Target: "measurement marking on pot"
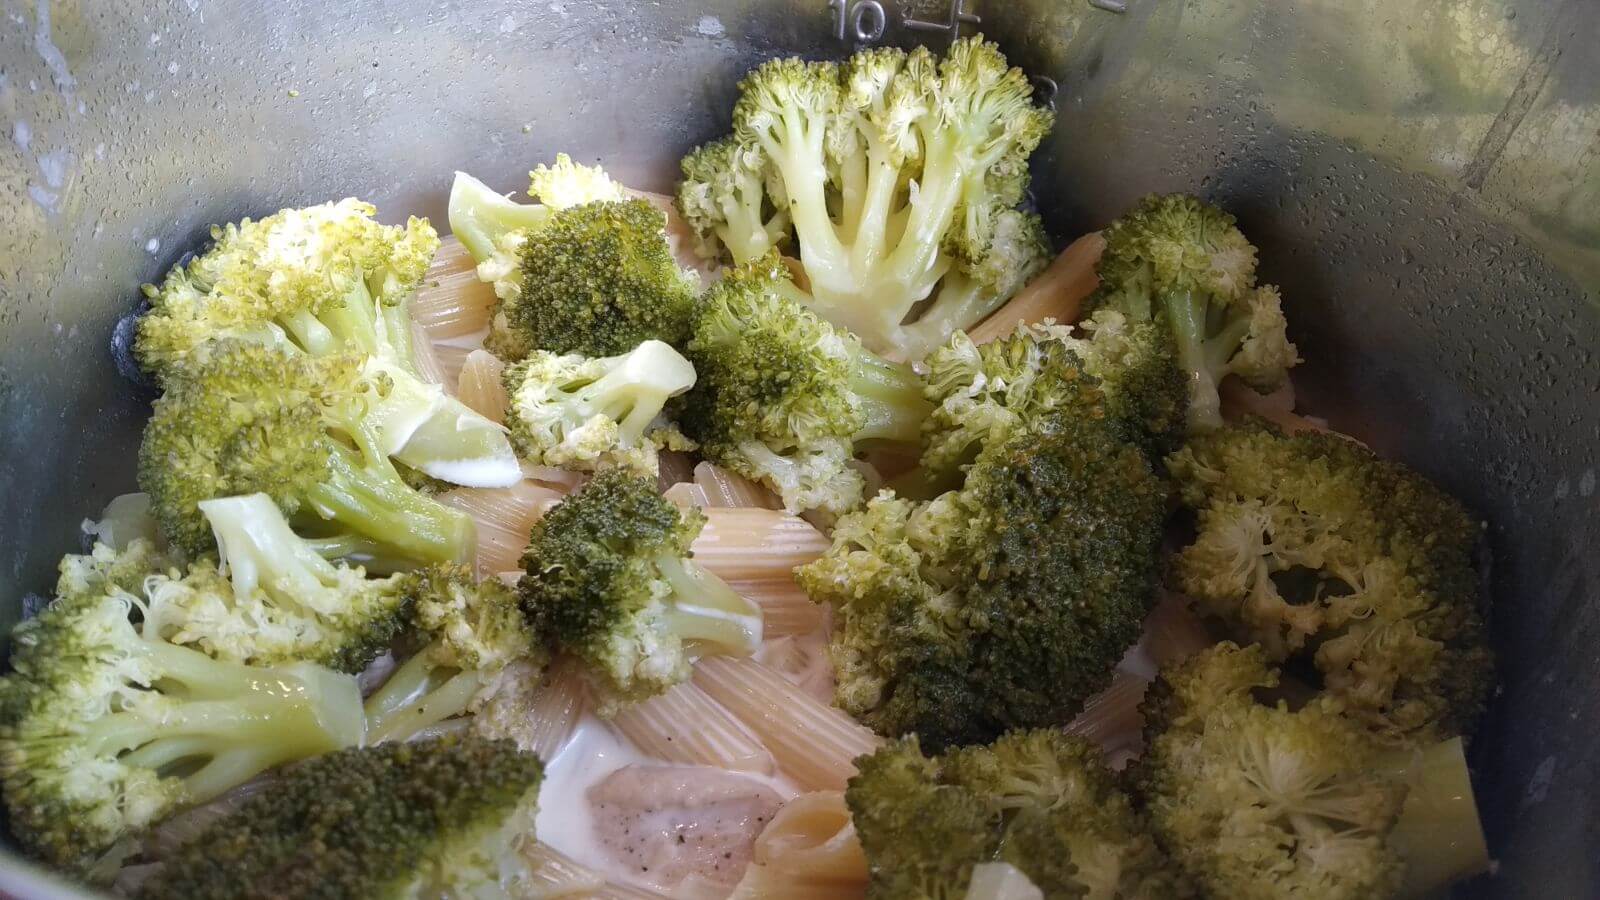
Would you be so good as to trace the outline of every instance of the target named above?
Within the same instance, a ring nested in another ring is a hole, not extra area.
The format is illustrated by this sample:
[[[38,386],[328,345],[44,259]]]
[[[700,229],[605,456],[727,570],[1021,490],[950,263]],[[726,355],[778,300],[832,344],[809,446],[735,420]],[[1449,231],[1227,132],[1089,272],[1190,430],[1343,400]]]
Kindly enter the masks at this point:
[[[918,19],[908,14],[902,16],[903,25],[911,30],[940,31],[947,32],[952,39],[959,38],[963,25],[981,25],[981,19],[977,14],[966,11],[965,0],[952,0],[949,10],[944,21],[933,21]]]
[[[878,40],[883,36],[887,23],[887,15],[882,5],[876,0],[829,0],[829,9],[834,13],[835,25],[835,36],[840,40],[852,40],[859,43],[868,43]]]

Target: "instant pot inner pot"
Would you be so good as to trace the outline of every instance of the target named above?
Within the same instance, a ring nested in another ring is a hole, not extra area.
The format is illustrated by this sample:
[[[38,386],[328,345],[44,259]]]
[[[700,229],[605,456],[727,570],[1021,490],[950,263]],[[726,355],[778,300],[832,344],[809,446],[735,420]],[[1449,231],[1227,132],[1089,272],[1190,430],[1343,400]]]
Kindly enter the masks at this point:
[[[424,213],[440,224],[451,171],[464,168],[507,190],[557,151],[604,164],[627,183],[666,188],[683,151],[724,129],[739,74],[771,54],[841,55],[863,42],[943,44],[955,27],[984,30],[1052,94],[1059,121],[1037,158],[1033,193],[1060,241],[1101,226],[1146,191],[1193,191],[1232,210],[1260,247],[1264,279],[1282,284],[1293,335],[1308,363],[1296,374],[1305,406],[1437,480],[1485,516],[1502,690],[1470,750],[1497,873],[1462,889],[1470,897],[1600,896],[1600,609],[1592,602],[1600,569],[1595,513],[1600,262],[1600,4],[1581,0],[1307,0],[1295,3],[1152,0],[776,0],[473,2],[187,0],[158,6],[132,0],[18,0],[0,29],[0,297],[0,546],[5,547],[0,622],[7,629],[50,581],[59,555],[80,545],[79,520],[133,485],[132,456],[149,395],[119,376],[110,352],[115,323],[137,303],[138,287],[204,240],[209,224],[354,194],[374,201],[389,221]],[[46,897],[50,883],[11,856],[0,864],[0,892]]]

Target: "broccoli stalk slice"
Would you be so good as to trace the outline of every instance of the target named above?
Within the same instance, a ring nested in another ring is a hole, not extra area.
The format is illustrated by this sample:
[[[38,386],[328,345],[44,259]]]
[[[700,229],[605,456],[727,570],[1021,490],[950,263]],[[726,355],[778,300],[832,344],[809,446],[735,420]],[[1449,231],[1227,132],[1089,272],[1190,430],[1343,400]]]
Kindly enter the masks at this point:
[[[537,229],[548,221],[552,211],[542,204],[519,204],[496,192],[474,177],[458,170],[452,184],[447,213],[451,230],[476,262],[482,263],[494,253],[500,240],[512,232]]]
[[[351,434],[367,433],[367,445],[361,453],[336,442],[330,451],[327,478],[307,490],[307,499],[319,515],[350,527],[369,538],[386,553],[429,562],[469,561],[474,549],[474,525],[469,515],[438,503],[411,489],[384,455],[375,451],[375,438],[357,421],[346,426]]]
[[[211,499],[199,503],[199,507],[212,527],[223,568],[229,576],[236,596],[247,597],[262,589],[270,595],[326,613],[338,611],[318,601],[326,592],[327,587],[338,582],[338,570],[312,546],[295,534],[269,495],[259,494]]]
[[[1406,860],[1402,896],[1427,896],[1451,883],[1489,870],[1489,859],[1461,737],[1457,737],[1420,749],[1392,753],[1383,768],[1402,776],[1411,787],[1396,823],[1389,838]]]
[[[405,740],[434,725],[467,712],[475,697],[487,686],[488,674],[478,670],[462,670],[438,664],[443,641],[437,641],[413,656],[390,676],[380,689],[369,697],[366,704],[368,745],[388,740]]]
[[[914,444],[918,441],[922,425],[933,407],[925,398],[921,381],[910,367],[888,361],[858,346],[852,355],[851,390],[856,394],[865,423],[853,436],[856,441],[879,441]]]
[[[691,560],[669,554],[656,556],[655,565],[661,577],[670,587],[668,626],[673,633],[705,650],[722,655],[747,656],[759,648],[763,632],[763,617],[759,607],[733,590],[724,582]]]
[[[1194,430],[1212,429],[1222,425],[1219,383],[1227,373],[1228,362],[1239,349],[1249,330],[1250,324],[1247,316],[1229,315],[1227,310],[1217,311],[1202,293],[1194,291],[1172,291],[1161,298],[1176,344],[1178,362],[1188,379],[1190,402],[1188,410],[1189,427]],[[1212,320],[1220,316],[1226,316],[1220,327],[1213,327]]]

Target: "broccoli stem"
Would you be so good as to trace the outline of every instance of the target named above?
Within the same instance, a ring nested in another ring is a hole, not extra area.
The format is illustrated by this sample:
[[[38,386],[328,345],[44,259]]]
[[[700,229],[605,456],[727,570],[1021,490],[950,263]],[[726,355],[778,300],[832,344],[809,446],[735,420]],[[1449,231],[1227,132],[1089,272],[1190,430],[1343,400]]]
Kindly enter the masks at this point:
[[[308,499],[322,516],[348,526],[398,555],[433,562],[463,562],[469,560],[474,546],[474,527],[470,517],[417,493],[407,485],[382,454],[361,454],[336,443],[329,455],[328,478],[308,492]]]
[[[1168,321],[1174,336],[1179,364],[1188,379],[1190,402],[1187,410],[1190,430],[1208,430],[1221,426],[1220,399],[1215,369],[1211,367],[1205,331],[1208,305],[1204,298],[1191,291],[1173,291],[1162,298]]]
[[[854,439],[911,443],[919,440],[921,425],[933,408],[924,397],[921,383],[910,367],[885,360],[862,349],[854,355],[851,388],[858,397],[867,420],[865,426],[856,432]]]
[[[827,208],[825,187],[826,183],[824,143],[827,123],[800,110],[786,108],[770,128],[757,133],[758,140],[780,171],[789,197],[788,210],[799,240],[801,258],[805,260],[815,288],[818,280],[844,280],[840,287],[846,290],[850,277],[845,252]],[[782,131],[781,137],[774,135],[773,131]]]
[[[473,699],[484,687],[483,673],[474,670],[458,671],[441,680],[443,670],[434,663],[435,645],[430,645],[407,660],[366,702],[367,742],[372,745],[386,740],[406,740],[423,730],[467,711]]]
[[[720,204],[726,223],[717,229],[718,237],[729,250],[736,265],[761,257],[773,247],[774,224],[762,220],[762,204],[765,197],[765,189],[758,174],[739,166],[736,176],[735,198],[724,199]],[[777,227],[781,228],[786,216],[780,212]]]
[[[898,183],[899,171],[885,159],[882,149],[874,148],[869,151],[865,184],[859,205],[852,218],[852,262],[857,271],[868,271],[882,260],[889,237],[890,219]]]
[[[277,321],[299,347],[311,355],[322,356],[337,352],[340,340],[328,327],[311,312],[305,309],[297,309],[279,316]]]
[[[357,274],[342,300],[319,311],[318,318],[336,340],[344,344],[346,352],[354,350],[368,356],[378,356],[381,349],[378,344],[376,304],[363,279]]]
[[[758,649],[762,638],[763,624],[760,609],[693,561],[670,555],[661,555],[656,560],[656,567],[672,590],[668,618],[669,628],[682,639],[710,645],[720,654],[746,656]]]
[[[1406,751],[1392,755],[1387,768],[1402,775],[1412,785],[1390,839],[1407,861],[1402,896],[1423,896],[1453,882],[1487,870],[1489,860],[1461,738],[1457,737],[1417,751]]]
[[[321,595],[323,586],[337,582],[337,569],[294,533],[268,494],[256,494],[203,501],[198,505],[213,529],[221,562],[225,566],[237,596],[249,597],[262,588],[278,599],[296,603]],[[317,609],[322,613],[331,613],[337,610]]]
[[[476,262],[482,263],[495,252],[497,241],[510,232],[535,229],[542,226],[550,217],[550,210],[541,204],[519,204],[492,190],[482,182],[462,172],[457,172],[452,186],[447,213],[452,232]]]

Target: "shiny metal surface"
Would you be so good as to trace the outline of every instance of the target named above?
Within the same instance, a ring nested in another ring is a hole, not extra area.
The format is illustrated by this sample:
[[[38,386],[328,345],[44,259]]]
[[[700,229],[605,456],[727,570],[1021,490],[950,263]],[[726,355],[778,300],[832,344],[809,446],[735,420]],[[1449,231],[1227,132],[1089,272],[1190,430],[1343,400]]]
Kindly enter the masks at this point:
[[[1229,206],[1261,246],[1264,275],[1283,284],[1294,335],[1308,361],[1299,378],[1308,406],[1440,480],[1486,516],[1504,690],[1472,751],[1498,875],[1464,889],[1477,897],[1600,896],[1600,539],[1596,523],[1600,311],[1600,5],[1586,0],[1208,0],[967,0],[959,6],[1031,73],[1054,80],[1059,126],[1038,160],[1034,194],[1058,238],[1100,226],[1144,191],[1192,189]],[[115,321],[135,304],[137,289],[201,240],[210,223],[350,194],[372,198],[389,219],[420,211],[440,222],[451,169],[465,168],[504,189],[522,187],[522,172],[558,150],[598,160],[640,186],[666,186],[682,151],[723,128],[736,78],[757,59],[774,53],[843,54],[854,39],[943,42],[946,32],[905,22],[951,22],[951,0],[783,0],[452,2],[247,3],[240,0],[8,0],[0,19],[0,417],[0,627],[17,618],[24,593],[47,588],[55,558],[77,545],[77,522],[132,482],[130,461],[146,400],[117,376],[107,351]],[[30,875],[0,861],[0,890],[27,895]]]

